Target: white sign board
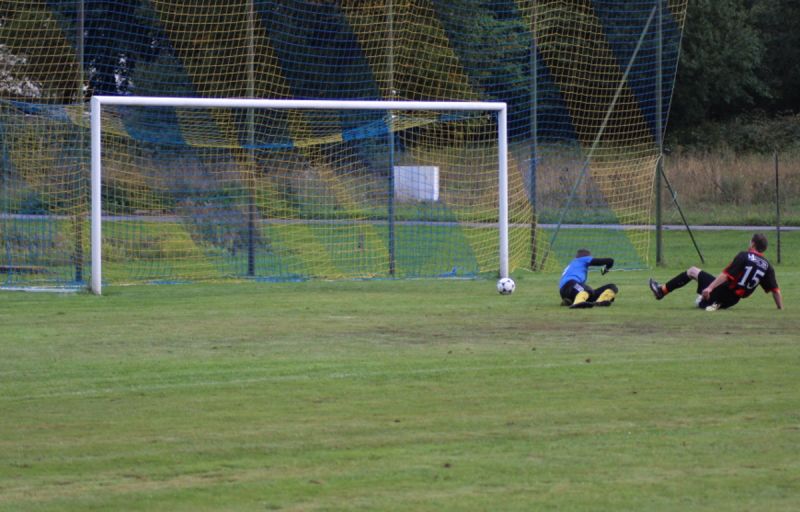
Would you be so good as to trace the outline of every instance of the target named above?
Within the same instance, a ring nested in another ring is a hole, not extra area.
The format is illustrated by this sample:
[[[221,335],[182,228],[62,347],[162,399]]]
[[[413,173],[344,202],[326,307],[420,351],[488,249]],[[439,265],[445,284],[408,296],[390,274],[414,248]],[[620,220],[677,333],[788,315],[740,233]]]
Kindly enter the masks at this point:
[[[436,166],[394,166],[394,179],[395,199],[400,202],[407,201],[439,201],[439,168]]]

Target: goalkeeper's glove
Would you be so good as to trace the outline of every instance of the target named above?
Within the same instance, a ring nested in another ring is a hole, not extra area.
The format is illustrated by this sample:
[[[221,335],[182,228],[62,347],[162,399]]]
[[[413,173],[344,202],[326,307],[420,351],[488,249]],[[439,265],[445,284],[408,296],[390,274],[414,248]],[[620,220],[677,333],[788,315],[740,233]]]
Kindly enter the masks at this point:
[[[609,270],[609,268],[608,266],[604,266],[600,268],[601,274],[601,275],[605,275]]]

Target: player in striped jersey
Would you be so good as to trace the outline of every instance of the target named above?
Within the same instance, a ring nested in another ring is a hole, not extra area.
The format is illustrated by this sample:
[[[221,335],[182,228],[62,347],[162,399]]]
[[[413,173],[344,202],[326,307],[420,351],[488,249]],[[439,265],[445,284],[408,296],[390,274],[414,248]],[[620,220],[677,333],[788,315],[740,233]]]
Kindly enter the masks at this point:
[[[729,308],[738,303],[741,299],[749,297],[757,287],[761,286],[764,291],[772,293],[773,299],[778,309],[783,309],[782,297],[773,268],[763,254],[767,248],[767,239],[763,234],[757,233],[752,238],[748,249],[737,254],[730,264],[716,277],[696,267],[692,267],[674,277],[663,285],[650,278],[649,284],[650,288],[656,299],[660,300],[669,293],[688,284],[693,280],[697,280],[697,306],[710,311]]]

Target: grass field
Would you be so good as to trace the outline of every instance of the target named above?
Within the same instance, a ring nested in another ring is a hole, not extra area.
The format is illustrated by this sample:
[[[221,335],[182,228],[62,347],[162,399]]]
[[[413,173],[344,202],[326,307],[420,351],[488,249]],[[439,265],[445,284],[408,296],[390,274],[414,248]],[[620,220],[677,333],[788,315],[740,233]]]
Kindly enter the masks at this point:
[[[776,267],[787,309],[778,313],[769,295],[758,292],[732,310],[709,313],[693,309],[694,291],[687,287],[657,303],[645,285],[650,274],[663,281],[697,259],[686,233],[667,233],[666,268],[608,274],[622,289],[614,307],[572,311],[558,306],[557,274],[516,273],[517,293],[500,297],[489,280],[370,281],[107,287],[104,296],[3,292],[0,301],[0,510],[75,511],[104,510],[180,511],[217,510],[505,510],[768,511],[800,509],[800,314],[800,233],[784,234],[783,263]],[[697,234],[712,274],[747,244],[748,232]],[[606,280],[595,272],[589,283]]]

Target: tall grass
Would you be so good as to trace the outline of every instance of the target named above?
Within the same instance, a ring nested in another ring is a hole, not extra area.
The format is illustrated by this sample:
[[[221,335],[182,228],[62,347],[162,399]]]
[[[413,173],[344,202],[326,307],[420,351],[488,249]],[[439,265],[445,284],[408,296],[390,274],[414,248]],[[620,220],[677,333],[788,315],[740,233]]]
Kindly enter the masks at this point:
[[[770,225],[775,223],[778,205],[780,207],[782,224],[800,225],[800,153],[784,153],[778,155],[778,179],[780,186],[780,203],[776,195],[776,168],[773,154],[737,154],[732,151],[723,149],[712,153],[678,151],[665,157],[665,172],[676,194],[677,201],[692,224],[759,224]],[[674,220],[679,217],[668,191],[664,186],[663,203],[669,219]]]

